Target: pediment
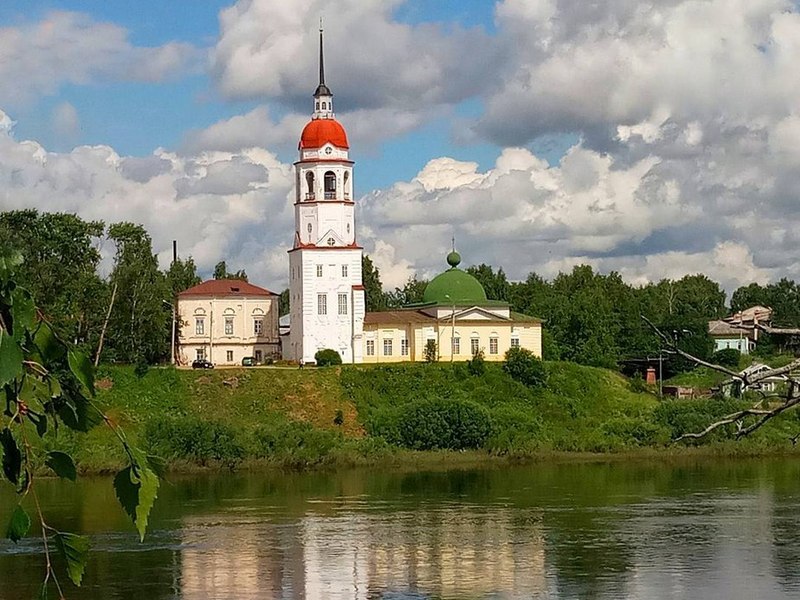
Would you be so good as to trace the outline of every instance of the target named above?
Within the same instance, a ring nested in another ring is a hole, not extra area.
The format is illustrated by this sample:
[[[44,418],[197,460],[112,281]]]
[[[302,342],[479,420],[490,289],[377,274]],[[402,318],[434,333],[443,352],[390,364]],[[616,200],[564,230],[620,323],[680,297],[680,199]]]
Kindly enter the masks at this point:
[[[473,321],[478,320],[495,321],[500,320],[505,321],[509,321],[508,317],[503,316],[484,308],[477,306],[455,312],[455,321]]]
[[[333,229],[329,229],[325,234],[320,237],[316,244],[318,246],[329,246],[333,247],[340,246],[345,246],[347,245],[337,233]],[[330,240],[334,240],[332,244]]]

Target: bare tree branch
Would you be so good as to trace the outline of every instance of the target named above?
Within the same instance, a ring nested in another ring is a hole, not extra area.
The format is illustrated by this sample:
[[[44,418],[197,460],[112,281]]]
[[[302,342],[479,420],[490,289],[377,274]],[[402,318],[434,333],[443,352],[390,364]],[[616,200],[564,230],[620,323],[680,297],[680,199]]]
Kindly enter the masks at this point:
[[[642,316],[643,320],[651,327],[669,352],[679,355],[697,364],[728,375],[729,379],[723,382],[722,386],[740,382],[742,391],[758,383],[777,378],[786,380],[786,391],[781,394],[757,390],[762,398],[751,407],[725,416],[708,425],[703,431],[683,434],[675,439],[675,442],[686,439],[699,439],[724,426],[733,424],[737,426],[736,439],[742,438],[757,430],[770,420],[787,410],[800,404],[800,380],[791,376],[792,371],[800,369],[800,358],[782,367],[769,369],[754,373],[738,373],[719,365],[698,358],[680,349],[675,341],[661,331],[646,317]],[[768,399],[779,399],[780,405],[769,408]],[[758,417],[755,421],[746,426],[744,420],[749,417]],[[795,445],[800,438],[800,434],[790,439]]]

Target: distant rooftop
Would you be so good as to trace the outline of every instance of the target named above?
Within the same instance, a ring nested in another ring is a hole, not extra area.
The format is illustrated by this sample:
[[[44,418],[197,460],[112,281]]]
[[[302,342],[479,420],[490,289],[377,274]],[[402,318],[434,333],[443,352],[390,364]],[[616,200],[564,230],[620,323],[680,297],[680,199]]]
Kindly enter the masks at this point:
[[[211,279],[188,289],[178,294],[179,298],[192,297],[252,297],[279,296],[276,293],[242,280],[230,279]]]

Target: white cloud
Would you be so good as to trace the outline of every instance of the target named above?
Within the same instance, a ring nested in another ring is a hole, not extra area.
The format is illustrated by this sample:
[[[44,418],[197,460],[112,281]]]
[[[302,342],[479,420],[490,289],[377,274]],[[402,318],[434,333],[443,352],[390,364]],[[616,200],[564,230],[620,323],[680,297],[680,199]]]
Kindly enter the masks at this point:
[[[80,127],[80,120],[76,109],[70,102],[62,102],[55,107],[52,114],[52,125],[55,132],[60,138],[73,139],[77,134]]]
[[[293,179],[290,166],[279,162],[272,153],[257,148],[238,152],[206,152],[187,157],[157,149],[150,157],[123,157],[107,146],[80,146],[68,153],[49,152],[36,142],[15,140],[11,129],[0,130],[0,210],[36,208],[42,211],[74,212],[87,219],[101,219],[107,222],[130,221],[143,224],[151,235],[164,267],[171,258],[171,239],[177,239],[181,256],[193,256],[201,270],[208,274],[218,260],[226,259],[231,268],[245,268],[254,281],[270,288],[280,288],[286,280],[287,265],[285,252],[291,243],[293,227],[291,205]],[[0,124],[8,121],[7,116],[0,111]]]
[[[130,43],[126,29],[113,24],[97,22],[79,12],[49,12],[41,21],[0,28],[0,105],[20,107],[35,97],[54,93],[63,83],[84,84],[98,80],[131,81],[159,81],[196,65],[201,54],[190,44],[173,42],[157,47],[138,47]]]
[[[500,60],[499,48],[485,32],[477,29],[465,30],[455,26],[446,28],[431,24],[409,25],[394,21],[392,13],[402,0],[299,0],[283,3],[266,0],[241,0],[220,13],[221,36],[211,54],[211,69],[223,93],[234,98],[272,98],[300,109],[311,108],[311,94],[315,88],[318,58],[316,23],[319,15],[329,14],[325,27],[326,80],[332,88],[338,109],[429,109],[440,104],[453,104],[480,92]]]

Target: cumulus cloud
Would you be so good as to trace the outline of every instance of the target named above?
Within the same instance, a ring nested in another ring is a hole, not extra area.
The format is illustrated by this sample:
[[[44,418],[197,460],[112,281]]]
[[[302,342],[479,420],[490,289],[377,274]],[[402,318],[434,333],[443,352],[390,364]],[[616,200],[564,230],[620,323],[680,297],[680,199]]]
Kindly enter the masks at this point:
[[[316,30],[317,16],[327,13],[332,16],[326,23],[326,73],[339,109],[415,108],[457,103],[479,92],[496,69],[501,56],[497,45],[483,30],[441,26],[433,24],[408,25],[393,20],[393,11],[402,0],[336,0],[298,0],[288,3],[279,3],[269,0],[241,0],[220,14],[221,36],[211,53],[211,70],[223,93],[234,98],[271,98],[303,110],[310,106],[310,95],[315,87],[318,57]]]
[[[29,208],[76,213],[87,219],[101,219],[107,222],[130,221],[143,224],[151,235],[164,267],[168,264],[172,239],[176,239],[182,256],[192,255],[201,270],[208,274],[219,260],[226,259],[232,268],[245,268],[254,281],[278,289],[285,283],[288,262],[285,253],[292,239],[293,219],[291,208],[293,178],[290,165],[283,164],[271,153],[260,148],[237,152],[204,152],[188,157],[159,149],[148,157],[124,157],[108,146],[80,146],[67,153],[52,153],[36,142],[16,140],[9,117],[0,111],[0,124],[10,123],[0,129],[0,210]]]
[[[157,47],[140,47],[132,44],[125,29],[115,24],[98,22],[83,14],[72,12],[50,12],[42,20],[0,28],[0,106],[20,106],[35,97],[53,93],[64,83],[83,84],[98,80],[155,82],[182,72],[196,65],[201,57],[199,51],[189,44],[173,42]]]

